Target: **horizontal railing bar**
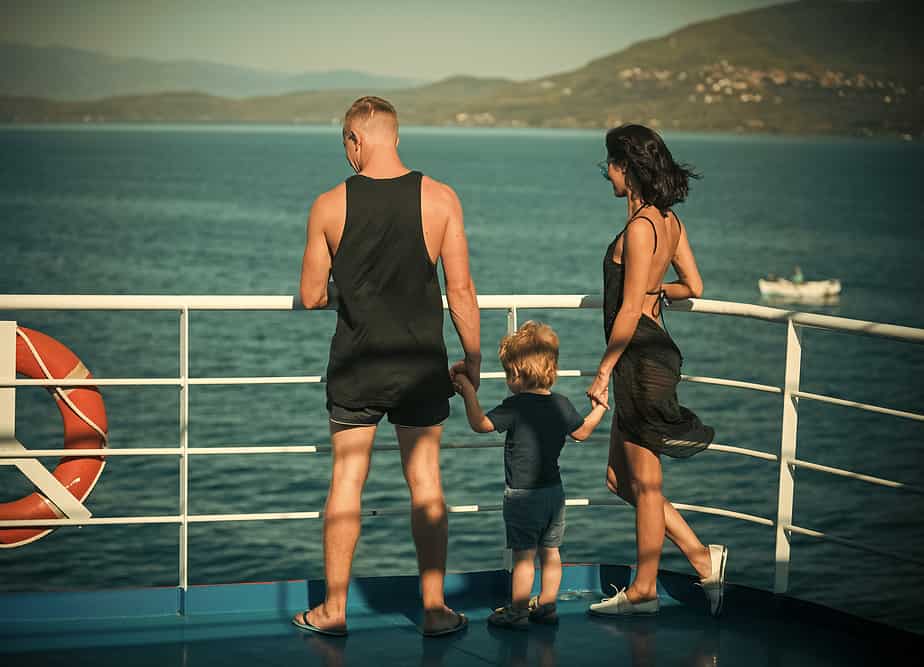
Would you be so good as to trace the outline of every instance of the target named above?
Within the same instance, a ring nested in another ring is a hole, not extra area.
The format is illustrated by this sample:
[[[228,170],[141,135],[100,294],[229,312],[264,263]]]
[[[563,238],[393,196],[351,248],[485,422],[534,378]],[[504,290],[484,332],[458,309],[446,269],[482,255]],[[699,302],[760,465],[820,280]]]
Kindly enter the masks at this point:
[[[181,386],[184,382],[179,378],[119,378],[53,379],[18,379],[0,382],[0,387],[45,387],[49,386],[64,387],[97,386],[133,386],[156,385]],[[326,379],[322,376],[261,376],[239,377],[201,377],[188,379],[189,385],[249,385],[272,384],[302,384],[325,383]],[[749,389],[769,393],[782,393],[779,387],[729,379],[683,375],[680,379],[690,382]],[[596,374],[596,370],[558,370],[557,377],[591,377]],[[480,374],[481,379],[491,380],[506,379],[504,371],[487,371]]]
[[[825,395],[802,391],[792,391],[793,395],[802,398],[856,409],[919,421],[924,421],[924,414],[904,411],[843,399],[833,397]]]
[[[690,382],[747,389],[763,392],[781,394],[782,390],[780,387],[749,382],[701,376],[693,376],[681,375],[681,380]]]
[[[48,457],[151,456],[180,456],[184,451],[176,446],[162,448],[144,448],[30,449],[24,453],[20,450],[5,450],[0,447],[0,458]],[[288,453],[315,454],[330,453],[331,445],[255,445],[253,446],[224,446],[187,448],[186,453],[191,456],[208,455],[251,455]],[[713,443],[707,448],[712,451],[736,454],[773,461],[778,460],[776,455],[749,449]],[[476,443],[441,443],[441,449],[484,449],[504,447],[504,442],[494,440]],[[608,438],[599,437],[582,441],[577,446],[585,447],[589,445],[602,446],[610,444]],[[400,451],[399,445],[378,445],[373,448],[373,452],[390,451]]]
[[[0,381],[0,387],[36,387],[129,386],[157,385],[180,386],[184,383],[180,378],[106,378],[72,379],[59,378],[37,379],[26,378],[4,381]],[[192,377],[186,382],[191,385],[237,385],[260,384],[309,384],[326,382],[325,376],[261,376],[239,377]],[[592,376],[596,371],[564,370],[558,372],[558,377]],[[505,373],[501,371],[481,372],[480,379],[506,379]]]
[[[123,448],[69,449],[28,449],[24,452],[6,451],[0,448],[0,459],[9,458],[30,458],[67,456],[68,457],[99,457],[122,456],[177,456],[182,453],[182,449],[177,447],[166,447],[162,448]]]
[[[216,514],[188,515],[188,522],[193,523],[206,523],[240,521],[281,520],[314,519],[319,519],[323,514],[318,511],[312,512],[294,512],[272,513],[227,514]]]
[[[0,387],[45,387],[49,386],[62,387],[105,386],[136,386],[151,385],[182,386],[182,381],[178,378],[101,378],[79,379],[54,378],[44,379],[18,379],[0,382]]]
[[[774,454],[750,449],[713,443],[709,445],[708,450],[712,451],[737,454],[770,461],[778,461],[778,456]]]
[[[770,519],[754,515],[717,508],[681,503],[670,503],[679,511],[691,511],[737,519],[768,526],[775,526],[774,521]]]
[[[0,296],[0,310],[124,310],[128,311],[167,310],[298,310],[302,308],[299,298],[288,296],[215,295],[211,296],[189,295],[48,295],[6,294]]]
[[[738,316],[774,322],[783,323],[791,320],[795,324],[808,327],[832,330],[917,343],[924,343],[924,329],[832,316],[788,310],[750,304],[703,299],[688,299],[674,302],[669,306],[669,310],[711,314]]]
[[[834,475],[866,482],[877,485],[905,490],[913,493],[924,494],[924,487],[921,487],[874,476],[800,460],[796,459],[791,461],[791,465],[797,468],[803,468]]]
[[[524,309],[541,309],[545,308],[562,309],[602,309],[602,295],[574,295],[552,294],[543,295],[539,294],[531,295],[489,295],[479,294],[477,298],[479,309],[507,309],[511,308]],[[444,295],[443,300],[444,308],[449,307]]]
[[[7,294],[0,296],[0,310],[282,310],[297,310],[302,308],[298,298],[292,296],[176,295],[48,295]],[[690,299],[673,302],[669,310],[744,317],[782,323],[790,320],[799,325],[918,343],[924,342],[924,329],[788,310],[759,305],[703,299]],[[598,295],[478,295],[478,306],[483,309],[526,309],[563,308],[599,309],[603,299]],[[333,297],[326,308],[333,309],[337,303]],[[448,304],[443,296],[444,309]]]
[[[742,520],[763,525],[773,526],[775,522],[764,517],[718,508],[682,503],[670,503],[679,511],[690,511],[709,514]],[[632,507],[627,502],[617,498],[605,499],[599,499],[580,498],[566,500],[566,506],[603,506]]]
[[[98,295],[0,294],[0,310],[118,310],[135,311],[158,310],[267,310],[285,311],[303,309],[299,299],[293,296],[209,295]],[[595,295],[537,295],[478,295],[478,307],[484,309],[532,308],[576,308],[597,309],[602,307],[602,297]],[[336,298],[330,298],[326,309],[336,308]],[[443,295],[443,307],[448,308],[447,299]]]
[[[0,381],[0,387],[38,387],[125,386],[162,385],[173,386],[181,386],[184,382],[179,378],[160,378],[101,378],[79,379],[52,378],[48,379],[34,379],[28,378]],[[326,379],[322,376],[261,376],[239,377],[192,377],[186,382],[191,385],[246,385],[269,384],[302,384],[325,383]],[[559,377],[592,376],[596,371],[564,370],[558,372]],[[490,371],[481,373],[481,379],[506,379],[505,373],[501,371],[494,372]]]
[[[0,528],[9,528],[75,526],[94,525],[121,525],[144,524],[177,524],[182,522],[182,516],[145,516],[123,517],[93,517],[81,519],[58,518],[54,519],[46,519],[0,520]]]
[[[924,566],[924,560],[888,551],[865,544],[832,535],[823,532],[805,528],[794,525],[787,525],[784,527],[788,532],[807,536],[831,542],[859,550],[879,555],[920,566]]]
[[[0,383],[0,387],[26,387],[30,386],[41,387],[49,386],[62,387],[103,386],[133,386],[156,385],[183,386],[183,381],[179,378],[101,378],[79,379],[49,378],[51,379],[17,379]],[[302,384],[321,383],[325,382],[323,376],[252,376],[250,377],[209,377],[189,378],[187,383],[191,385],[247,385],[270,384]]]
[[[235,378],[227,377],[223,378],[217,377],[212,378],[208,377],[193,378],[189,378],[188,384],[193,385],[250,385],[273,384],[301,384],[326,383],[324,376],[267,376],[265,377],[241,377]]]
[[[183,517],[178,516],[143,516],[141,517],[110,517],[79,519],[54,519],[0,520],[0,528],[25,527],[44,527],[94,525],[180,523]],[[318,519],[323,517],[323,512],[284,512],[268,513],[188,515],[188,523],[214,523],[239,521],[279,520],[302,519]],[[676,509],[705,513],[767,525],[773,525],[772,521],[756,516],[723,509],[677,503],[673,503]],[[566,500],[566,505],[572,507],[606,506],[631,507],[628,503],[619,499],[603,499],[575,498]],[[472,504],[468,505],[447,505],[447,513],[458,514],[501,511],[503,506],[499,504]],[[390,507],[382,509],[368,509],[360,512],[361,516],[367,517],[408,514],[408,507]]]
[[[172,447],[168,448],[148,448],[62,449],[29,449],[25,453],[20,450],[8,450],[0,449],[0,458],[57,457],[61,456],[76,457],[145,456],[180,456],[183,452],[182,448]],[[296,446],[207,447],[189,448],[185,451],[191,456],[206,455],[251,455],[289,453],[314,454],[327,453],[331,452],[331,445],[312,445]],[[482,443],[441,443],[441,449],[471,449],[500,448],[504,446],[503,442],[490,441]],[[373,452],[400,451],[399,445],[378,445],[373,448]],[[587,445],[586,441],[581,445]]]
[[[293,445],[289,446],[240,446],[187,448],[187,453],[191,455],[221,455],[254,454],[297,453],[317,453],[321,450],[330,450],[330,445]]]

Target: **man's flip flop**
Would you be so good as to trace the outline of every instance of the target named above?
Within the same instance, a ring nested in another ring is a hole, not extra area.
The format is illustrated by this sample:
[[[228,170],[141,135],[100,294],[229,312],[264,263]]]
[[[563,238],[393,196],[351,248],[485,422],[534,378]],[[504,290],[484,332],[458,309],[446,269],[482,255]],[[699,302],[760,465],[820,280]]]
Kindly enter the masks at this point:
[[[336,637],[344,637],[348,634],[346,628],[321,628],[309,622],[307,616],[309,610],[305,610],[299,615],[301,618],[301,623],[297,618],[293,618],[292,623],[301,629],[311,631],[319,634]]]
[[[468,618],[463,613],[457,614],[458,620],[456,624],[447,628],[439,629],[441,630],[427,631],[421,630],[421,634],[425,637],[439,637],[455,633],[462,630],[468,626]]]

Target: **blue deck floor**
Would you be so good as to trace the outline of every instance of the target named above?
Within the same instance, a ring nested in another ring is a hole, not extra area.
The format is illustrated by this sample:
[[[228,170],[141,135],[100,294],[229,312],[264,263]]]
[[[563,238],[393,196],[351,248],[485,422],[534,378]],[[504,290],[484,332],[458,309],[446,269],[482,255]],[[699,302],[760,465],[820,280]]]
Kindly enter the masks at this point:
[[[906,633],[812,604],[730,584],[722,618],[713,620],[705,611],[702,593],[688,576],[665,572],[660,576],[662,609],[657,616],[629,618],[599,618],[586,615],[587,604],[611,583],[621,586],[628,582],[630,569],[617,566],[568,566],[564,580],[558,627],[532,626],[526,631],[506,631],[488,627],[485,621],[493,605],[503,602],[508,584],[504,571],[448,576],[449,603],[469,616],[470,628],[455,636],[425,639],[417,632],[416,578],[406,577],[357,580],[351,588],[348,638],[329,638],[302,632],[288,623],[293,612],[323,597],[323,583],[290,582],[191,588],[185,602],[188,614],[179,615],[167,609],[178,594],[174,589],[60,594],[16,594],[0,596],[0,665],[168,665],[201,666],[324,665],[418,666],[493,665],[624,665],[761,666],[917,664],[924,648],[924,637]],[[46,614],[61,616],[41,623],[36,619]]]

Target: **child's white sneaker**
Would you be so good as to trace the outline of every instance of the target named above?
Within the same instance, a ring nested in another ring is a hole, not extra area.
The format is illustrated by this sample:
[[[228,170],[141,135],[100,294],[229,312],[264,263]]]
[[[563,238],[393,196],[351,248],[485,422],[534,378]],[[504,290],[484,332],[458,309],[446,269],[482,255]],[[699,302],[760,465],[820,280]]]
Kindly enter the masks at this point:
[[[723,602],[725,578],[728,548],[723,545],[710,545],[709,549],[711,561],[711,574],[699,581],[708,600],[711,614],[716,617],[721,614]]]
[[[658,598],[637,603],[632,603],[627,597],[625,588],[621,589],[612,586],[617,592],[615,596],[603,599],[599,602],[590,605],[589,612],[593,614],[606,616],[615,615],[653,614],[658,612],[660,607]]]

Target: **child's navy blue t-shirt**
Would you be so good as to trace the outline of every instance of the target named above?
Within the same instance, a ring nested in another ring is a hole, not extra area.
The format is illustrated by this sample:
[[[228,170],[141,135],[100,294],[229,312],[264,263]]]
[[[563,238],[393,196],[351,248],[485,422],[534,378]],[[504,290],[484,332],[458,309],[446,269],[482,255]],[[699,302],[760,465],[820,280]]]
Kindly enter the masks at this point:
[[[512,395],[486,414],[498,432],[506,432],[505,449],[505,474],[507,487],[522,489],[547,487],[561,482],[558,460],[566,436],[581,427],[584,420],[567,398],[559,394],[553,393],[547,395],[524,392]]]

